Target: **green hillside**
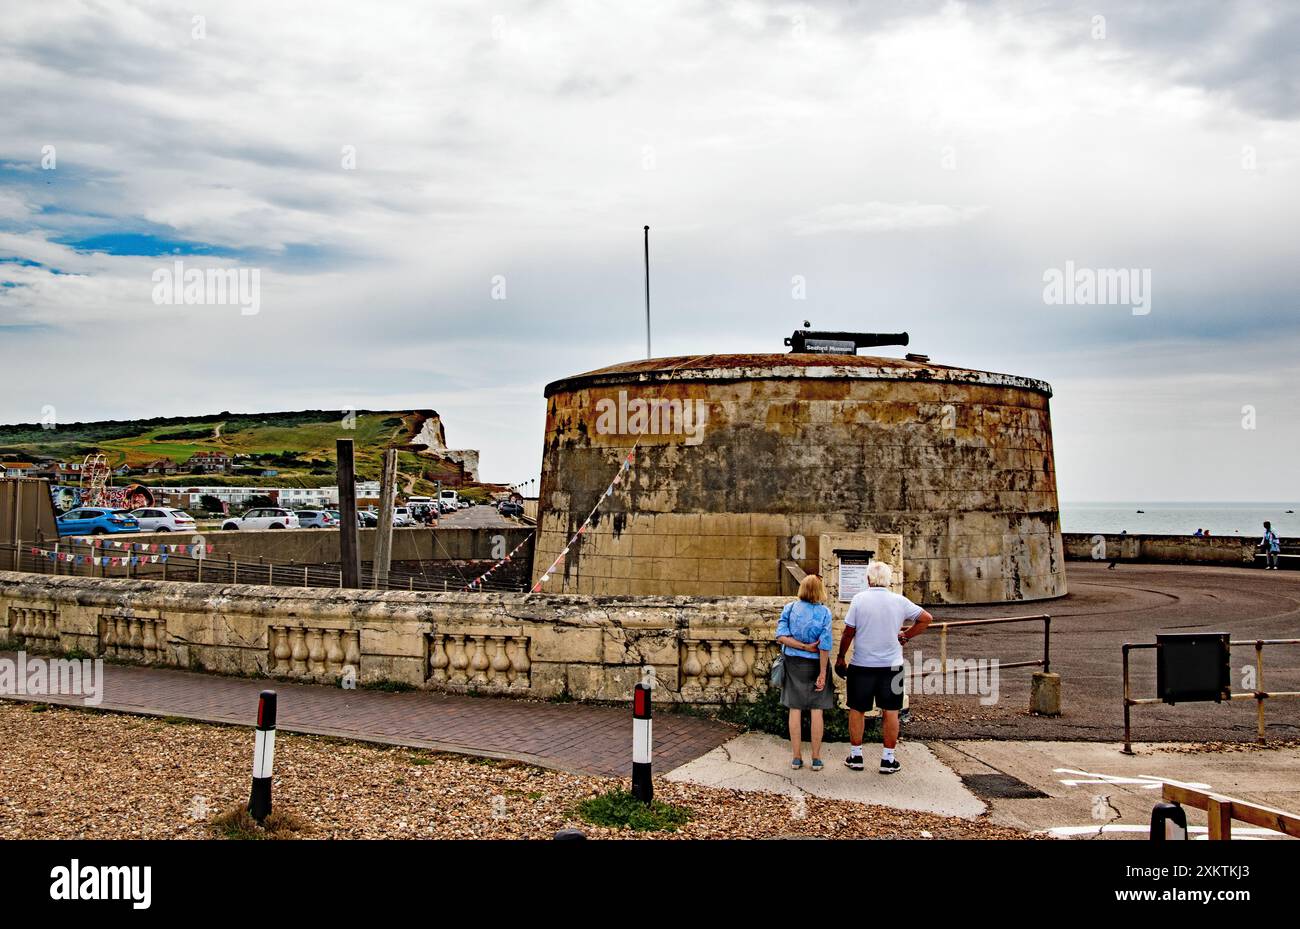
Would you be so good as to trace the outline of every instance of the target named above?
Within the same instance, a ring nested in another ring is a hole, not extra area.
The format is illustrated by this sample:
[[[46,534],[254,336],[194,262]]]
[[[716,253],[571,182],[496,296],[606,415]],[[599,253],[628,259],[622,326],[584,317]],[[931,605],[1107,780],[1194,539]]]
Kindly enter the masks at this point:
[[[310,487],[336,484],[335,439],[354,439],[357,474],[364,479],[379,479],[383,451],[391,446],[406,450],[428,419],[438,416],[432,411],[357,411],[347,429],[341,412],[313,410],[259,414],[227,413],[205,416],[62,424],[47,430],[39,424],[0,425],[0,456],[30,461],[38,457],[80,462],[87,454],[103,453],[112,468],[125,464],[138,472],[130,477],[154,485],[264,485]],[[142,475],[137,470],[163,457],[182,466],[201,450],[252,456],[238,462],[249,474],[212,474]],[[450,480],[459,474],[455,465],[411,450],[398,455],[403,484],[416,493],[430,493],[436,480]],[[267,468],[279,472],[274,478],[260,475]]]

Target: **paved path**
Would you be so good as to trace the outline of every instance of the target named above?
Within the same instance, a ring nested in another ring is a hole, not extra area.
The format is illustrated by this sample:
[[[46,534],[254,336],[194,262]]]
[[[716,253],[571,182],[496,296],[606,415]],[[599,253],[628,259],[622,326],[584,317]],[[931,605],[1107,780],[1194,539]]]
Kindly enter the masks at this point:
[[[850,771],[842,764],[848,746],[830,743],[822,749],[828,767],[821,773],[790,770],[787,741],[762,733],[745,733],[669,774],[667,779],[748,791],[755,790],[822,797],[970,818],[987,813],[993,823],[1064,839],[1147,839],[1152,806],[1160,800],[1162,782],[1177,782],[1275,808],[1300,811],[1300,745],[1263,748],[1229,746],[1230,751],[1191,751],[1177,744],[1138,744],[1135,756],[1121,755],[1119,743],[1000,740],[921,742],[904,737],[897,748],[903,771],[889,776],[878,774],[879,743],[864,745],[865,772]],[[1235,838],[1286,838],[1276,833],[1235,823]],[[1188,808],[1193,838],[1206,838],[1206,814]],[[805,766],[810,756],[805,742]]]
[[[1121,754],[1119,743],[1026,741],[951,741],[928,743],[938,760],[952,768],[965,784],[990,805],[992,822],[1066,838],[1147,839],[1152,806],[1160,800],[1162,782],[1172,781],[1291,812],[1300,809],[1300,746],[1193,752],[1175,744],[1138,744],[1134,756]],[[1234,838],[1286,838],[1276,833],[1234,822]],[[1202,811],[1186,809],[1194,838],[1206,838],[1206,816]]]
[[[392,693],[258,679],[232,678],[193,672],[105,664],[103,700],[98,709],[244,725],[252,725],[260,690],[273,687],[278,693],[278,728],[291,731],[521,760],[558,770],[617,776],[631,773],[631,715],[627,708],[545,703],[420,692]],[[660,712],[655,716],[654,753],[656,773],[664,773],[708,752],[736,734],[731,726],[693,716]],[[8,697],[4,698],[82,706],[80,697]]]
[[[905,771],[885,776],[879,773],[880,743],[869,743],[864,746],[865,771],[853,771],[843,764],[850,751],[847,743],[824,743],[822,754],[826,767],[822,772],[810,771],[811,748],[804,742],[804,769],[792,771],[789,741],[767,734],[749,731],[672,772],[667,779],[732,789],[808,795],[974,819],[986,810],[986,804],[963,785],[962,780],[923,743],[907,741],[900,745],[897,756]]]

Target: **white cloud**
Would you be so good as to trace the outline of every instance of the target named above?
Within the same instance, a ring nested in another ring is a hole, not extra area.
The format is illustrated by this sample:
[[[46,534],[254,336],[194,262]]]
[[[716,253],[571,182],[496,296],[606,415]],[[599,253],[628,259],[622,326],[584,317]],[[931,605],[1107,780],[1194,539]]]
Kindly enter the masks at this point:
[[[780,350],[780,339],[806,317],[822,328],[911,330],[914,347],[943,362],[1029,374],[1058,383],[1060,467],[1073,497],[1124,497],[1125,472],[1088,467],[1073,436],[1086,435],[1110,457],[1125,453],[1107,410],[1085,400],[1089,383],[1180,391],[1189,362],[1148,349],[1171,341],[1215,349],[1215,368],[1266,393],[1279,379],[1264,361],[1269,350],[1300,348],[1293,295],[1300,245],[1290,231],[1300,207],[1300,127],[1284,105],[1286,49],[1269,51],[1267,23],[1237,17],[1216,34],[1217,6],[1201,4],[1194,24],[1175,6],[1136,4],[1112,15],[1106,41],[1089,36],[1090,9],[1028,10],[1019,4],[718,5],[696,0],[617,7],[590,3],[386,4],[383,16],[341,0],[293,8],[241,0],[206,10],[206,39],[192,38],[191,11],[112,0],[96,5],[17,6],[0,36],[0,255],[44,265],[1,264],[0,326],[40,324],[56,331],[5,332],[0,361],[10,375],[0,420],[34,420],[45,402],[78,419],[233,409],[399,403],[439,408],[461,446],[483,448],[485,474],[515,481],[537,466],[545,382],[638,355],[641,350],[641,225],[651,224],[656,353]],[[158,258],[79,253],[58,241],[135,231],[234,249],[239,257],[192,260],[259,266],[264,292],[258,317],[152,304],[149,285]],[[1150,267],[1161,298],[1151,317],[1041,305],[1042,271],[1071,259],[1086,267]],[[132,390],[96,391],[43,375],[53,354],[86,341],[125,358],[159,345]],[[1181,456],[1188,479],[1233,495],[1223,463]],[[1215,53],[1207,75],[1184,66],[1228,35],[1253,55]],[[262,363],[267,345],[303,361],[288,369]],[[57,146],[58,170],[35,170],[43,145]],[[791,301],[791,276],[806,278],[808,300]],[[1277,470],[1259,476],[1280,494],[1289,479]],[[509,299],[491,300],[493,276],[505,277]],[[356,170],[341,166],[343,146],[356,146]]]
[[[980,213],[982,208],[911,202],[905,203],[887,203],[875,201],[861,204],[837,204],[821,208],[807,215],[794,220],[793,227],[796,235],[816,235],[841,232],[877,233],[949,226],[969,221]]]

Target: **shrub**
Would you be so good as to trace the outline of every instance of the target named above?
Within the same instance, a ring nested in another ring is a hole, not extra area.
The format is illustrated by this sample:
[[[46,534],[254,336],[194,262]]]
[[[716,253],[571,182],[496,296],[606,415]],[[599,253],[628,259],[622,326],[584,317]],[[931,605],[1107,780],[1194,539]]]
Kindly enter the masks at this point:
[[[769,687],[756,701],[724,704],[718,712],[719,719],[739,725],[748,730],[759,731],[788,739],[788,709],[781,703],[779,690]],[[843,708],[836,706],[824,712],[824,728],[823,739],[827,742],[848,742],[848,713]],[[864,734],[864,741],[881,741],[878,720],[868,719]],[[810,739],[810,715],[807,710],[802,715],[804,740]]]
[[[636,831],[674,831],[689,820],[691,814],[685,808],[657,801],[648,805],[637,799],[627,790],[616,789],[587,799],[578,804],[577,813],[584,820],[595,825],[617,828],[630,828]]]

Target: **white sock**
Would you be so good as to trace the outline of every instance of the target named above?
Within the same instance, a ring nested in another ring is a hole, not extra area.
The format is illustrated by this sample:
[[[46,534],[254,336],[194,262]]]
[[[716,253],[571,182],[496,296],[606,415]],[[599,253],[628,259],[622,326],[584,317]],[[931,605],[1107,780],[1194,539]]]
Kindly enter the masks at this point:
[[[882,753],[882,760],[891,762],[894,761],[894,749],[888,748],[883,748]]]
[[[862,757],[862,749],[860,745],[851,745],[850,752],[850,757]]]

